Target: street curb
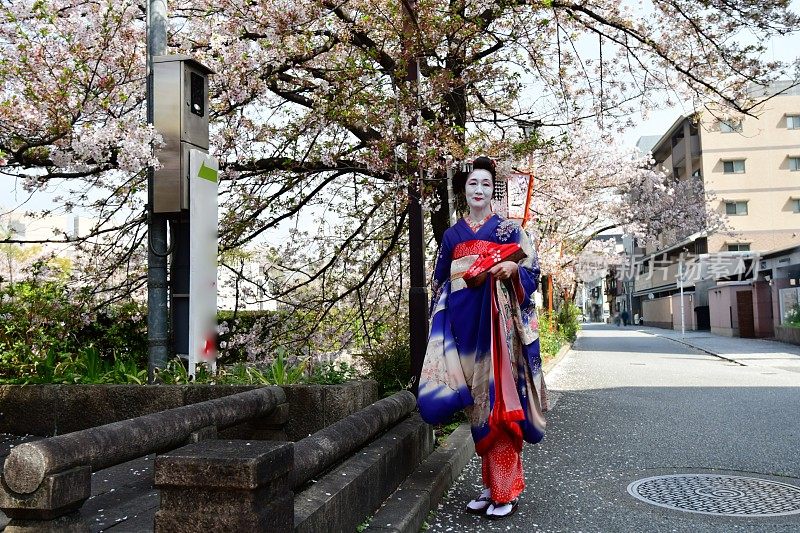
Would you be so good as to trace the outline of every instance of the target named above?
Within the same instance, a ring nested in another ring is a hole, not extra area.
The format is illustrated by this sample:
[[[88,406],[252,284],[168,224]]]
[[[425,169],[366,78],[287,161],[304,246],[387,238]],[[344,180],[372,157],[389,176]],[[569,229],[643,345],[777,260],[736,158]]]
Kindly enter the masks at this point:
[[[718,358],[730,362],[743,366],[750,366],[739,361],[694,345],[690,343],[664,335],[643,330],[635,330],[652,336],[655,336],[669,340],[686,346],[696,350]]]
[[[474,452],[474,445],[469,424],[464,422],[454,432],[449,435],[444,443],[431,453],[385,502],[372,518],[369,526],[363,531],[375,533],[418,533],[431,510],[435,509],[441,499],[472,457]]]
[[[372,533],[418,533],[430,511],[435,509],[443,496],[447,492],[474,454],[474,445],[469,424],[463,423],[422,463],[416,469],[382,505],[371,519],[368,527],[362,531]],[[542,372],[546,374],[552,371],[568,354],[574,343],[570,342],[561,347],[555,357],[542,366]]]
[[[545,375],[551,371],[563,360],[567,353],[571,350],[574,343],[572,342],[568,342],[560,348],[554,358],[550,360],[546,363],[542,365],[542,371]]]

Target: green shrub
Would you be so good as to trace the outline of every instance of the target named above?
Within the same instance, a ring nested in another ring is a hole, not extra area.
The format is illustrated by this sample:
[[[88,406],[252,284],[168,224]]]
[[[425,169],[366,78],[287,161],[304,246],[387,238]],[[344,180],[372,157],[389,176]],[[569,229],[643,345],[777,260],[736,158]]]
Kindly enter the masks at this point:
[[[315,365],[308,382],[320,384],[340,384],[361,378],[360,373],[356,367],[345,362],[326,362]]]
[[[360,356],[367,369],[367,377],[379,383],[381,396],[386,396],[410,386],[412,377],[411,371],[408,320],[406,315],[397,315],[392,323],[375,325],[374,329],[376,337],[371,340],[372,349],[366,349]]]
[[[800,305],[794,305],[787,313],[784,321],[784,325],[795,327],[800,327]]]
[[[142,368],[146,368],[148,361],[148,351],[146,310],[144,306],[133,301],[129,301],[107,306],[103,310],[89,314],[86,318],[87,322],[76,334],[76,346],[93,346],[104,359],[132,361]]]
[[[568,342],[574,342],[577,337],[577,333],[580,327],[579,320],[580,310],[573,302],[564,302],[561,306],[556,316],[557,326],[559,332]]]
[[[147,359],[146,322],[142,308],[133,302],[108,306],[100,310],[92,309],[90,300],[80,293],[69,289],[66,282],[60,279],[44,279],[35,275],[25,280],[0,286],[0,382],[51,382],[76,383],[99,382],[108,378],[105,374],[114,370],[118,376],[140,376],[139,372],[132,369],[145,366]]]
[[[113,362],[102,359],[96,349],[90,347],[80,351],[76,354],[58,353],[54,349],[49,351],[44,358],[33,358],[32,362],[19,370],[14,376],[3,378],[0,382],[12,384],[98,384],[113,383],[144,384],[147,379],[147,371],[138,367],[135,361],[120,359]]]
[[[541,311],[538,316],[540,350],[543,360],[555,356],[564,341],[563,337],[559,333],[554,325],[551,326],[552,321],[550,315],[545,311]]]
[[[96,302],[80,290],[73,290],[63,276],[43,275],[46,265],[38,265],[24,280],[11,283],[0,282],[0,383],[145,383],[147,378],[148,351],[146,309],[134,301],[111,304],[98,308]],[[285,384],[303,382],[335,384],[362,377],[354,366],[339,362],[311,364],[313,354],[323,351],[330,352],[369,344],[362,336],[359,318],[355,316],[355,326],[343,332],[335,326],[340,323],[354,324],[346,320],[354,312],[346,310],[332,310],[327,319],[320,322],[309,312],[271,311],[220,312],[217,319],[221,323],[219,372],[213,376],[205,366],[198,366],[195,382],[250,384]],[[386,384],[386,390],[396,390],[410,381],[407,339],[397,335],[393,324],[369,324],[372,345],[379,347],[373,358],[387,361],[387,365],[376,364],[372,376]],[[174,359],[159,374],[159,380],[166,383],[189,383],[185,362]]]
[[[577,337],[577,333],[580,328],[580,324],[578,318],[580,314],[580,310],[574,304],[567,302],[562,305],[558,312],[551,316],[547,311],[541,310],[538,315],[540,349],[543,359],[554,357],[565,343],[574,342]]]

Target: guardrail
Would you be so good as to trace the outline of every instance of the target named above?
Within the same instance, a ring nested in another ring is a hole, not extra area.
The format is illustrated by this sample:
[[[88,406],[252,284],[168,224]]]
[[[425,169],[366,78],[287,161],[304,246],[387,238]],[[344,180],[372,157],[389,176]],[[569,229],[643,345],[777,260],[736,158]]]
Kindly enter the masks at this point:
[[[295,443],[271,441],[205,440],[157,456],[155,463],[155,485],[161,492],[161,504],[155,518],[154,533],[173,533],[179,531],[237,531],[260,532],[351,531],[390,494],[434,445],[430,427],[412,414],[417,404],[413,393],[403,391],[378,401]],[[368,454],[369,459],[349,468],[350,475],[329,475],[327,471],[350,458],[370,442],[376,442],[387,439]],[[293,492],[301,491],[305,483],[327,472],[302,492],[299,512]],[[367,491],[366,495],[352,499],[357,491]],[[322,484],[330,491],[314,493]],[[364,467],[382,462],[383,466],[376,468]],[[389,464],[402,458],[403,464]]]
[[[60,516],[80,507],[91,493],[91,473],[147,454],[170,450],[185,444],[192,434],[206,428],[222,429],[267,415],[287,399],[281,387],[264,387],[228,396],[100,426],[24,444],[14,448],[5,461],[3,474],[0,480],[0,507],[9,518],[45,520]]]
[[[380,433],[410,414],[416,407],[416,399],[412,392],[402,391],[383,399],[299,441],[295,445],[292,487],[296,489],[306,483],[315,476],[323,472],[339,460],[354,452],[373,439]]]

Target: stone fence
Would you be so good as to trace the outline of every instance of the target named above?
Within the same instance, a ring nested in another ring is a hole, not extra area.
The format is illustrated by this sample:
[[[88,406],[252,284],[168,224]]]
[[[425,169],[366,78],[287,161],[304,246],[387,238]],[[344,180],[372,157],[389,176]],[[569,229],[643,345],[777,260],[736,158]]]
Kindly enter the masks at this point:
[[[379,401],[296,443],[234,440],[209,440],[196,443],[158,456],[155,465],[155,484],[161,491],[161,506],[155,517],[155,533],[176,533],[206,531],[289,532],[352,531],[381,504],[430,452],[433,446],[432,429],[411,412],[417,407],[415,397],[407,390]]]
[[[188,441],[194,434],[209,427],[211,431],[206,433],[215,436],[216,430],[268,415],[287,399],[280,387],[265,387],[211,400],[52,437],[34,442],[25,443],[13,449],[5,460],[0,486],[0,507],[7,516],[13,519],[34,520],[48,520],[61,516],[79,508],[91,494],[91,473],[148,454],[173,449]]]
[[[433,430],[415,414],[416,400],[408,390],[377,401],[377,383],[367,381],[334,386],[247,387],[206,386],[0,386],[0,433],[37,434],[48,438],[18,445],[8,454],[0,480],[0,507],[14,524],[29,524],[19,531],[50,531],[55,524],[77,519],[77,530],[84,531],[81,515],[74,513],[90,495],[92,472],[157,451],[153,484],[160,492],[160,505],[153,524],[157,532],[209,531],[352,531],[381,504],[433,449]]]
[[[55,436],[222,397],[264,387],[258,386],[196,385],[162,385],[150,386],[128,385],[0,385],[0,433],[20,435]],[[282,386],[288,405],[288,411],[278,429],[286,433],[255,435],[255,438],[269,438],[295,441],[301,439],[378,400],[378,383],[369,380],[349,382],[339,385],[294,385]],[[235,438],[253,438],[254,427],[246,426],[234,427],[220,435]]]

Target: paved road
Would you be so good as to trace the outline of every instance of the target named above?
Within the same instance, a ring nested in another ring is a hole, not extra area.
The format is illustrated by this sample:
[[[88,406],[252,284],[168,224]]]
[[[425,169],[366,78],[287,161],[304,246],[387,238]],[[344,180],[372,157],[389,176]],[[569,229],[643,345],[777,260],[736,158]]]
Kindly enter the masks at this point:
[[[543,442],[536,446],[526,445],[523,453],[527,482],[517,514],[497,523],[462,512],[463,505],[480,490],[479,460],[474,458],[437,512],[428,518],[429,531],[520,531],[611,532],[800,531],[800,514],[778,517],[746,518],[713,516],[666,509],[636,500],[626,492],[632,481],[652,476],[688,473],[717,473],[757,477],[800,486],[800,376],[795,372],[776,367],[744,366],[708,355],[668,339],[629,329],[587,324],[571,354],[547,376],[556,403],[548,418],[548,433]]]

